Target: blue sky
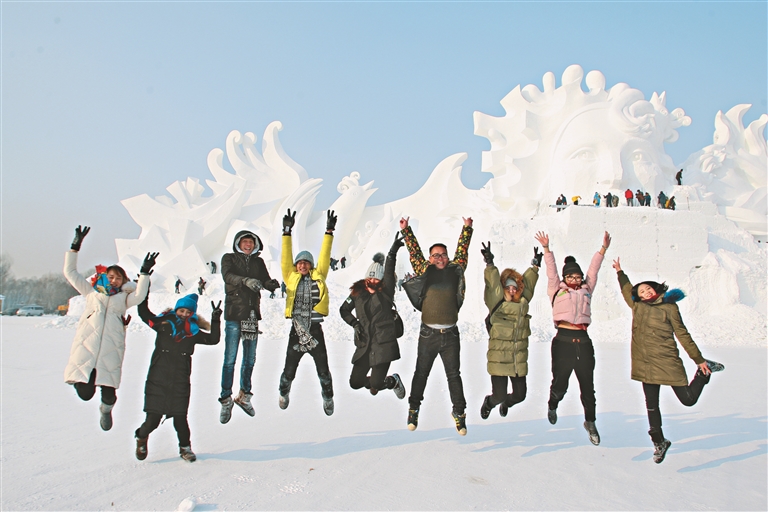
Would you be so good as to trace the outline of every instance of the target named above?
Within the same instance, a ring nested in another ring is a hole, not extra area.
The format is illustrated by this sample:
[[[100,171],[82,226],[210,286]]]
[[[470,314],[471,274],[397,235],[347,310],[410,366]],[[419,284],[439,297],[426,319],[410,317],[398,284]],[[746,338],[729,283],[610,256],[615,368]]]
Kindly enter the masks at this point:
[[[233,129],[261,134],[269,122],[280,119],[284,127],[279,137],[287,153],[313,176],[326,179],[317,207],[326,207],[335,199],[338,180],[356,170],[379,188],[371,203],[388,202],[418,190],[438,162],[455,152],[469,153],[462,176],[467,187],[480,188],[490,176],[480,172],[481,152],[489,147],[487,140],[473,135],[473,111],[503,116],[499,100],[517,85],[540,84],[542,75],[551,70],[558,78],[570,63],[604,72],[608,87],[623,81],[647,95],[666,90],[668,108],[682,107],[694,121],[667,150],[677,164],[712,141],[714,114],[740,103],[754,104],[744,121],[748,123],[767,111],[768,13],[765,2],[565,2],[177,3],[2,2],[2,250],[12,256],[17,276],[58,272],[76,224],[94,226],[84,246],[82,266],[115,261],[114,238],[135,238],[140,231],[119,201],[139,194],[160,195],[171,182],[188,177],[211,178],[205,159],[211,148],[223,148],[226,136]]]

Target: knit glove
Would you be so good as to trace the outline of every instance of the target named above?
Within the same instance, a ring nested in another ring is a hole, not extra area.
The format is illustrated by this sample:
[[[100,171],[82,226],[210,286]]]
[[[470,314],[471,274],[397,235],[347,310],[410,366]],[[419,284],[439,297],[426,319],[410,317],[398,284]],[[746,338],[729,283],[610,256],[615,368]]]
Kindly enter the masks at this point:
[[[261,282],[257,279],[253,278],[244,278],[243,283],[244,285],[250,289],[255,292],[259,292],[262,288],[263,287]]]
[[[295,210],[292,214],[290,209],[288,209],[286,214],[283,218],[283,235],[291,235],[292,229],[295,224],[296,212]]]
[[[482,247],[481,252],[485,262],[488,265],[493,265],[494,260],[494,256],[491,251],[491,244],[489,240],[486,247],[486,243],[481,243]]]
[[[90,231],[90,227],[86,226],[84,228],[79,225],[75,231],[75,236],[71,245],[71,249],[76,252],[80,250],[82,242],[85,237]]]
[[[337,220],[337,216],[336,216],[334,211],[332,210],[328,210],[327,212],[326,231],[334,231],[336,226]]]
[[[160,252],[155,252],[153,253],[147,253],[147,254],[140,269],[140,273],[149,275],[152,268],[156,263],[156,259]]]
[[[220,322],[220,319],[223,312],[221,308],[221,301],[219,301],[218,305],[217,305],[213,303],[215,302],[211,301],[212,310],[211,317],[211,321],[214,322]]]
[[[543,256],[543,252],[538,252],[538,247],[534,247],[534,256],[532,260],[531,261],[531,265],[538,267],[541,267],[541,264]]]

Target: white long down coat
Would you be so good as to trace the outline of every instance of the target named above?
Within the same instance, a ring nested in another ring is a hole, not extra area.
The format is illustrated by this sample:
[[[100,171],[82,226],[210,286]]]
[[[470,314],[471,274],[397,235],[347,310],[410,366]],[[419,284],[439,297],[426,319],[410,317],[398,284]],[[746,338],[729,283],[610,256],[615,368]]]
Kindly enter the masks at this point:
[[[64,275],[73,287],[82,295],[86,297],[86,308],[79,321],[64,375],[65,382],[69,384],[88,382],[92,369],[96,369],[96,385],[118,388],[121,380],[121,372],[125,348],[125,326],[122,319],[128,308],[137,305],[143,301],[148,292],[149,276],[142,274],[137,284],[130,282],[123,284],[121,291],[114,295],[108,296],[95,290],[89,281],[77,272],[77,253],[69,251],[65,256]]]

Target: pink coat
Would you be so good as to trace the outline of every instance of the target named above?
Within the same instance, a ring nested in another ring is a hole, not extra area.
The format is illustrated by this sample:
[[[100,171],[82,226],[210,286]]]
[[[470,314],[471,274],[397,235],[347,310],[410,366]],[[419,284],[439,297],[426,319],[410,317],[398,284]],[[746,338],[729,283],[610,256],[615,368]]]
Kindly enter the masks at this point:
[[[548,282],[547,292],[553,307],[553,319],[555,324],[563,320],[572,324],[583,324],[587,325],[591,323],[591,297],[597,281],[597,275],[604,257],[598,250],[593,257],[585,278],[580,289],[574,290],[568,287],[559,277],[553,252],[545,252],[544,259],[546,266]]]

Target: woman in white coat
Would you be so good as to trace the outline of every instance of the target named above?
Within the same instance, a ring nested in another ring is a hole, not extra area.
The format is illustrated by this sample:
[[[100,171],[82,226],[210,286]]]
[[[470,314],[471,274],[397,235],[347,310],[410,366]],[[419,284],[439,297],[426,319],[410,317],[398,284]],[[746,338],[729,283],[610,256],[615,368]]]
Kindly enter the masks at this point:
[[[109,267],[97,266],[95,275],[88,280],[77,272],[77,256],[83,240],[91,228],[78,226],[70,251],[65,254],[64,274],[71,285],[82,295],[86,297],[86,308],[79,321],[64,376],[65,382],[73,385],[79,397],[88,402],[95,393],[96,386],[101,386],[100,425],[103,430],[110,430],[112,426],[111,412],[116,400],[116,390],[120,385],[122,364],[125,350],[126,310],[142,302],[148,293],[150,271],[159,253],[148,253],[141,268],[141,274],[137,284],[130,281],[122,267],[115,265]]]

